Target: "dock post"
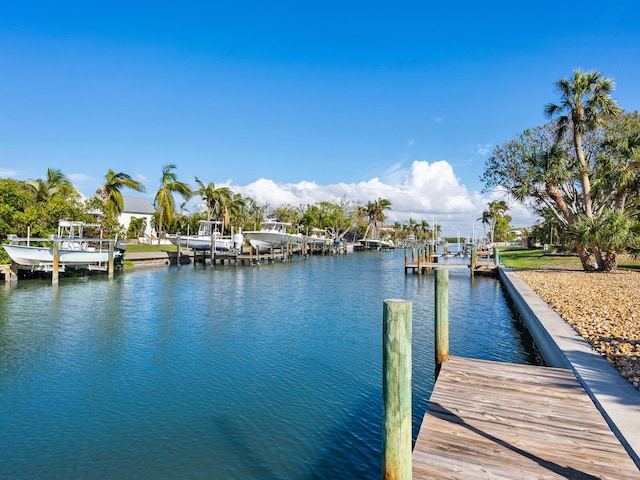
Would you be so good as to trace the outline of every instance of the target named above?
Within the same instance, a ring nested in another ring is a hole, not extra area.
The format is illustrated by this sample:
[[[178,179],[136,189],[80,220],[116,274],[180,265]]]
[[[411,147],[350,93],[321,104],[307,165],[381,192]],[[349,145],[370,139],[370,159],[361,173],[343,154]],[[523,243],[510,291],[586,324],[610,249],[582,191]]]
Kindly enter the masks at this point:
[[[436,268],[434,273],[435,277],[435,326],[434,331],[435,335],[435,375],[438,376],[442,363],[449,360],[449,339],[448,316],[448,289],[449,279],[448,270]]]
[[[412,431],[411,382],[412,359],[411,350],[412,324],[412,302],[405,300],[384,300],[383,309],[383,424],[382,459],[382,479],[410,480],[412,475]]]
[[[215,237],[213,233],[211,235],[211,241],[210,260],[210,266],[215,266]]]
[[[474,272],[476,268],[477,258],[477,253],[475,245],[471,250],[470,263],[471,274],[472,278],[474,276]]]
[[[114,274],[114,248],[115,240],[110,240],[108,243],[109,247],[108,258],[108,277],[109,279],[113,278]]]
[[[11,265],[11,269],[10,278],[13,280],[17,281],[19,278],[18,272],[19,268],[19,264],[16,264],[18,263],[12,261]]]
[[[499,251],[497,247],[493,247],[493,251],[494,265],[497,266],[499,265]]]
[[[181,263],[181,239],[179,234],[178,234],[176,239],[177,255],[177,266],[180,267]]]
[[[52,284],[58,284],[59,276],[59,243],[56,239],[53,242],[53,254],[52,277]]]

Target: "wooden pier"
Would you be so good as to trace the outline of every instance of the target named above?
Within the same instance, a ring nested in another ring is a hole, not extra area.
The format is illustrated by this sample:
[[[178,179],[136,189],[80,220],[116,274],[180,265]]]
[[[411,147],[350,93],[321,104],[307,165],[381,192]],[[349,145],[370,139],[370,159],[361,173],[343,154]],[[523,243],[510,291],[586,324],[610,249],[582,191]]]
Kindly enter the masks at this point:
[[[464,261],[459,261],[459,258],[453,261],[449,262],[446,256],[431,253],[430,249],[405,249],[404,264],[405,275],[410,272],[419,274],[430,273],[437,269],[469,269],[472,275],[485,275],[494,276],[498,264],[495,260],[495,255],[499,255],[495,249],[494,252],[473,250],[470,257],[463,257]]]
[[[412,453],[412,479],[614,479],[619,480],[640,479],[640,471],[611,430],[571,370],[450,357],[448,362],[443,363]]]

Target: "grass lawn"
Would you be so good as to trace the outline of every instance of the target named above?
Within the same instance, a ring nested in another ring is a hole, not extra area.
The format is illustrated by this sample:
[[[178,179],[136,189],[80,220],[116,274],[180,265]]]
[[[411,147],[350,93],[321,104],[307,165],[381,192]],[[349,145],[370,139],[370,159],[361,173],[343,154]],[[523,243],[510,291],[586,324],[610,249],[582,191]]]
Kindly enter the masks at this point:
[[[581,262],[577,256],[571,256],[548,254],[541,249],[526,249],[518,247],[503,247],[499,249],[502,261],[506,267],[519,268],[546,269],[560,268],[582,270]],[[618,257],[618,268],[621,270],[633,270],[640,271],[640,262],[632,259],[625,255]]]

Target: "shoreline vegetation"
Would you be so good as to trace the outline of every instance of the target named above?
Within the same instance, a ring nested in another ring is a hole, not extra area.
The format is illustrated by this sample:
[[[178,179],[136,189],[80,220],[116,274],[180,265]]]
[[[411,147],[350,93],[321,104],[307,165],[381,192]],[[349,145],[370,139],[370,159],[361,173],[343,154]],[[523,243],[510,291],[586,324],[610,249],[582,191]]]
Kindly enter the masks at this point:
[[[590,344],[593,349],[608,360],[624,378],[640,391],[640,299],[637,294],[640,290],[640,262],[627,257],[621,258],[618,271],[606,273],[592,273],[583,271],[580,261],[577,257],[561,255],[545,254],[541,251],[520,249],[503,249],[501,255],[505,266],[514,268],[522,280],[531,288]]]

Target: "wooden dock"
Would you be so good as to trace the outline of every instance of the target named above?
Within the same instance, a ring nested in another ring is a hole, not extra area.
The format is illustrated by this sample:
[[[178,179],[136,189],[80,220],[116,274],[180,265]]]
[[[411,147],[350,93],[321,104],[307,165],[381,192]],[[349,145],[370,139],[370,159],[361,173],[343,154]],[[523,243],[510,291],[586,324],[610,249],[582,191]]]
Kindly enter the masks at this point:
[[[452,357],[442,366],[412,453],[412,479],[576,479],[640,479],[640,471],[611,430],[573,373],[563,369],[503,363]]]
[[[478,274],[481,275],[495,276],[497,264],[493,258],[494,252],[473,250],[471,257],[465,259],[461,262],[459,257],[454,256],[454,261],[449,261],[448,255],[432,254],[429,249],[422,249],[405,249],[404,264],[405,275],[410,272],[420,274],[432,272],[435,269],[457,269],[464,268],[469,269],[472,275]]]

